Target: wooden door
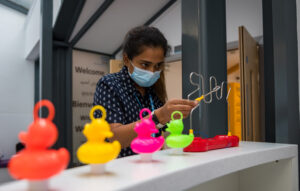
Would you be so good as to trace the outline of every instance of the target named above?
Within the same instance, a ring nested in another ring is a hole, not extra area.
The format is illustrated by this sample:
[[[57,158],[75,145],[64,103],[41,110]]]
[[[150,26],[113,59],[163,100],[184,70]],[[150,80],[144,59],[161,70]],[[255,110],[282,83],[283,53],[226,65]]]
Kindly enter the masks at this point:
[[[122,69],[123,65],[123,61],[121,60],[110,59],[110,64],[109,62],[110,73],[114,73],[118,72]]]
[[[165,79],[167,95],[169,100],[172,99],[182,99],[182,64],[181,60],[176,61],[170,62],[165,63]]]
[[[258,46],[256,41],[248,32],[245,27],[241,26],[239,29],[239,38],[240,60],[241,84],[241,91],[242,129],[242,134],[243,140],[250,141],[261,141],[262,139],[261,135],[260,120],[260,114],[259,79],[259,63]]]

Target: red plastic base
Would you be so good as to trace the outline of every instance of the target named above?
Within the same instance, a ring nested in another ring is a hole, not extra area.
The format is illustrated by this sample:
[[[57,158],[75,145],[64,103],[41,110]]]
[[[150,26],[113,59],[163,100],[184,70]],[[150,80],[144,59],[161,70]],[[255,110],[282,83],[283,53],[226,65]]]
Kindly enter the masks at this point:
[[[236,136],[218,135],[213,138],[203,139],[200,137],[195,137],[193,141],[188,147],[184,148],[184,152],[203,152],[211,150],[219,149],[223,148],[236,147],[239,145],[239,138]]]

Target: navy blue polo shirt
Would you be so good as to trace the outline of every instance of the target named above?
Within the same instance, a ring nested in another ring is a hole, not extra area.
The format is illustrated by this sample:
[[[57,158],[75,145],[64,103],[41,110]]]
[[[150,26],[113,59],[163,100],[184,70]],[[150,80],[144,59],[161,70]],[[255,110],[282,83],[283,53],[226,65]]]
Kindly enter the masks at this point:
[[[124,67],[117,73],[109,74],[101,78],[97,84],[96,91],[94,95],[94,101],[93,105],[102,105],[106,110],[107,115],[106,120],[110,123],[120,123],[124,125],[140,120],[139,113],[142,108],[149,108],[151,111],[150,94],[153,100],[154,110],[164,105],[163,104],[158,97],[152,87],[146,88],[145,96],[142,96],[135,86],[135,82],[131,78],[128,73],[128,70],[126,66],[122,66]],[[130,147],[129,147],[121,150],[119,157],[129,156],[134,154]],[[95,112],[95,118],[101,117],[101,112],[97,111],[99,112]]]

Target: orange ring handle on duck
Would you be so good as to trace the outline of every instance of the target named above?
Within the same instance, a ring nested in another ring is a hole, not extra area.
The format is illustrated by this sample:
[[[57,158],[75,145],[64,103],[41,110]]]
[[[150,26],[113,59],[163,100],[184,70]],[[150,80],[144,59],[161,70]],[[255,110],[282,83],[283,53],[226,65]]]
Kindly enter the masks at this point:
[[[34,109],[34,120],[36,120],[40,118],[39,116],[39,112],[40,108],[44,107],[43,106],[47,108],[49,112],[47,113],[49,113],[46,119],[50,121],[52,121],[54,119],[55,113],[55,109],[53,104],[48,100],[43,100],[39,101],[35,106]]]

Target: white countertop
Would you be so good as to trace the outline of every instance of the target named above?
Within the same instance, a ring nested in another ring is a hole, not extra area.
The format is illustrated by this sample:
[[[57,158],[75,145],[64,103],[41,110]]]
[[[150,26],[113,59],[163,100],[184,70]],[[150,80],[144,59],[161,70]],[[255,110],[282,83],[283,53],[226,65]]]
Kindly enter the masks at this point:
[[[57,191],[63,190],[70,191],[81,191],[86,190],[90,191],[97,190],[172,190],[183,190],[216,178],[228,174],[251,167],[278,160],[292,158],[298,156],[298,149],[297,145],[265,143],[245,142],[241,142],[239,147],[223,149],[199,153],[190,153],[174,154],[172,149],[157,152],[153,156],[154,161],[150,163],[143,163],[139,161],[140,157],[137,155],[114,160],[107,164],[107,174],[98,176],[90,175],[88,166],[79,167],[67,170],[60,174],[50,179],[50,189]],[[15,182],[4,184],[0,186],[0,191],[21,190],[26,190],[27,186],[27,181],[15,181]]]

